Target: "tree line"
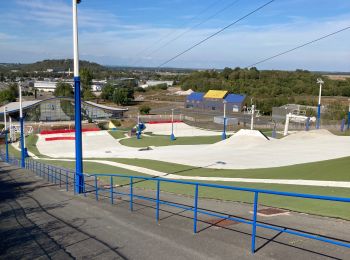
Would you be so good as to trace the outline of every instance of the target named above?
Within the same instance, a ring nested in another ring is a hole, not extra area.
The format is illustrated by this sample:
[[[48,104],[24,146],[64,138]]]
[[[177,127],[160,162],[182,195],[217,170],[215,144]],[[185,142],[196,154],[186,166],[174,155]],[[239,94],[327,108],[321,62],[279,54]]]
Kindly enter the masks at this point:
[[[268,70],[260,71],[256,68],[238,68],[226,68],[222,71],[196,71],[184,77],[180,80],[179,84],[183,90],[193,89],[194,91],[205,92],[211,89],[226,90],[232,93],[240,94],[244,94],[255,100],[261,111],[265,114],[270,114],[273,106],[278,106],[290,103],[294,103],[295,98],[302,96],[317,96],[319,92],[319,86],[316,82],[321,75],[304,70],[288,71]],[[331,80],[326,77],[322,77],[324,81],[322,96],[343,96],[350,97],[350,79],[344,80]]]

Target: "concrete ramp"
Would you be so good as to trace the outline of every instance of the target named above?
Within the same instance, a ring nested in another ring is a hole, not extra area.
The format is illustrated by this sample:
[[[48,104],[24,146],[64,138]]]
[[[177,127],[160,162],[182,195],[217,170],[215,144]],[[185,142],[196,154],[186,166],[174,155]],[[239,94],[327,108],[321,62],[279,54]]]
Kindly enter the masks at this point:
[[[229,138],[227,139],[212,145],[213,146],[220,146],[225,147],[229,146],[236,147],[250,147],[259,145],[263,145],[269,142],[270,140],[269,138],[260,131],[256,130],[242,129],[236,133]]]
[[[207,130],[194,127],[186,124],[182,122],[175,122],[174,125],[174,134],[176,137],[197,136],[214,136],[221,135],[221,132]],[[162,123],[146,124],[146,128],[143,132],[152,132],[153,134],[160,135],[170,135],[172,126],[171,122],[166,122],[168,123]]]

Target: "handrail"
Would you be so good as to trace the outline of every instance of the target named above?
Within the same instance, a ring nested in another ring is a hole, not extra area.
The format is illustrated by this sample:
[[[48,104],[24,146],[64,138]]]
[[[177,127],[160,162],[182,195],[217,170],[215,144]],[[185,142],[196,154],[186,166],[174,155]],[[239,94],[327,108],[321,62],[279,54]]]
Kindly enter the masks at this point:
[[[252,225],[251,248],[252,253],[256,253],[255,240],[257,227],[263,228],[290,234],[320,241],[343,247],[350,248],[350,242],[305,232],[270,224],[263,223],[258,221],[258,204],[259,194],[265,194],[301,198],[350,203],[350,198],[288,192],[232,186],[197,182],[168,179],[159,177],[132,176],[123,174],[90,174],[84,173],[85,177],[92,177],[94,184],[88,184],[85,178],[82,185],[83,195],[91,194],[95,193],[95,199],[98,201],[100,197],[109,198],[111,204],[114,204],[114,197],[117,195],[127,196],[130,210],[133,211],[134,197],[156,203],[156,219],[159,223],[159,213],[161,204],[193,212],[193,232],[197,233],[198,214],[203,214],[224,219],[231,220],[246,224]],[[199,187],[222,189],[254,193],[253,212],[252,220],[243,218],[230,216],[226,213],[220,213],[207,209],[198,208],[199,192]],[[43,178],[47,177],[47,181],[60,185],[65,184],[67,192],[70,186],[75,191],[75,172],[72,170],[39,162],[30,158],[26,158],[26,169],[30,170]],[[185,205],[160,199],[160,187],[162,182],[173,183],[194,186],[193,205]],[[135,180],[141,180],[156,182],[156,198],[134,194],[134,188]],[[121,192],[116,184],[112,178],[124,178],[130,181],[120,186],[129,187],[129,192]],[[109,186],[103,188],[99,187],[99,177],[109,177]],[[19,160],[13,156],[9,156],[9,162],[19,167]],[[0,158],[5,161],[5,154],[0,150]],[[86,187],[93,187],[87,191]],[[102,192],[107,192],[107,194],[99,194]]]

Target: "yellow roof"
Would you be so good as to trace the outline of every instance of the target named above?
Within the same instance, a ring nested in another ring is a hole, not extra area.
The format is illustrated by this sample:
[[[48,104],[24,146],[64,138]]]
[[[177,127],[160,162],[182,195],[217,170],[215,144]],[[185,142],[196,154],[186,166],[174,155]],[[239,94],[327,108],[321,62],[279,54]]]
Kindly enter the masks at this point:
[[[212,98],[221,99],[225,97],[228,92],[229,91],[217,90],[209,90],[204,96],[204,98]]]

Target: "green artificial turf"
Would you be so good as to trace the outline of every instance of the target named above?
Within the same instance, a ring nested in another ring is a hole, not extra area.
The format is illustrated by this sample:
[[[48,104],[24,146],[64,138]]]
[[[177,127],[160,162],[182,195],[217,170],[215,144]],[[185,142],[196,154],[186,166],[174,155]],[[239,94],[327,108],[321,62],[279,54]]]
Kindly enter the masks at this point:
[[[308,163],[289,166],[270,168],[234,170],[230,169],[218,169],[204,168],[178,164],[152,160],[138,159],[115,159],[107,158],[102,160],[114,161],[116,162],[143,167],[167,173],[188,176],[219,177],[246,178],[277,179],[293,179],[314,180],[337,181],[350,181],[350,174],[348,173],[350,168],[350,156],[342,158],[318,162]]]
[[[113,131],[108,131],[109,134],[116,139],[125,138],[125,134],[128,132],[117,130]]]
[[[221,136],[219,135],[217,136],[207,136],[185,137],[177,137],[175,141],[170,140],[170,136],[142,136],[140,140],[135,137],[130,138],[121,140],[120,143],[123,145],[131,147],[139,147],[158,146],[181,145],[189,145],[208,144],[212,144],[221,141]]]

